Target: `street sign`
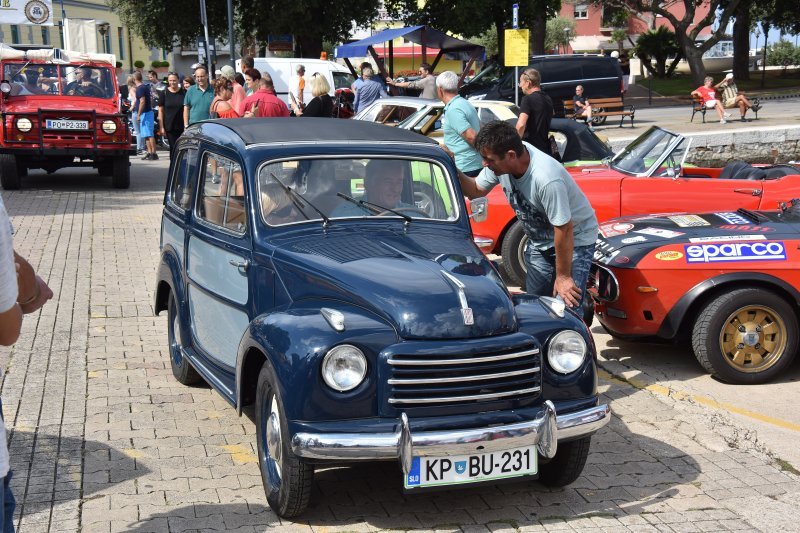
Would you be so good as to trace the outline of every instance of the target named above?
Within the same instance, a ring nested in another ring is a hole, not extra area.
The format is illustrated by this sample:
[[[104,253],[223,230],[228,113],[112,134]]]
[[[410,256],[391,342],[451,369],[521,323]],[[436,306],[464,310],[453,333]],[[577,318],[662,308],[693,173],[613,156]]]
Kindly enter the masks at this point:
[[[514,29],[518,29],[519,13],[519,4],[515,3],[512,7],[512,28]]]
[[[506,66],[527,66],[529,59],[529,30],[525,29],[519,30],[507,29],[505,32],[505,55],[504,62]]]
[[[274,35],[270,34],[268,37],[268,50],[273,52],[278,51],[293,51],[294,49],[293,35],[287,34]]]

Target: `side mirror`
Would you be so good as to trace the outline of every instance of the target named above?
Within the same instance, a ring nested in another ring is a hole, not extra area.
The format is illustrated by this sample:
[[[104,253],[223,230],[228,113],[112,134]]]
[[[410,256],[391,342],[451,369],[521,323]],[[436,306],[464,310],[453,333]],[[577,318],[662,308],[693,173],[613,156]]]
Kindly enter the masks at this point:
[[[485,196],[480,198],[475,198],[470,201],[470,207],[471,213],[470,218],[472,218],[474,222],[482,222],[486,220],[488,216],[488,200]]]

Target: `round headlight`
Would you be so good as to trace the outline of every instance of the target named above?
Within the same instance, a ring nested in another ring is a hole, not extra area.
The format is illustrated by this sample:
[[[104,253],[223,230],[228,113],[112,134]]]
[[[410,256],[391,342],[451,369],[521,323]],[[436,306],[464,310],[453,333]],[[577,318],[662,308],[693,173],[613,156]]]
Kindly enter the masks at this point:
[[[110,135],[117,131],[117,123],[112,120],[105,120],[102,124],[102,128],[105,133]]]
[[[27,118],[19,118],[16,122],[16,126],[19,131],[24,132],[29,132],[32,128],[32,122]]]
[[[548,361],[550,365],[555,371],[563,374],[567,374],[575,371],[581,366],[585,358],[587,351],[586,343],[583,338],[578,332],[571,330],[564,330],[555,335],[548,343]]]
[[[12,87],[9,81],[3,80],[0,84],[0,92],[7,95],[11,93]]]
[[[325,356],[322,365],[322,375],[326,384],[333,389],[342,392],[351,390],[358,386],[365,379],[367,368],[367,361],[362,351],[351,345],[339,345],[330,350]]]

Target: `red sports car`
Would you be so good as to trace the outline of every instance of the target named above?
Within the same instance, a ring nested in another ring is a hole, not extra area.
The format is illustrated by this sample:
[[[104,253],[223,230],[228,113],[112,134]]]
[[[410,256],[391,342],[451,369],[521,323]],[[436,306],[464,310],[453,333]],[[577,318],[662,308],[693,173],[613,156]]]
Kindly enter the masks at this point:
[[[795,196],[800,188],[800,169],[791,165],[753,166],[741,161],[735,161],[722,168],[702,168],[683,165],[691,140],[658,127],[651,127],[622,151],[600,165],[567,167],[588,197],[600,222],[621,216],[659,212],[691,212],[735,209],[741,207],[749,209],[776,209],[781,200]],[[510,281],[523,286],[525,278],[524,248],[528,239],[500,187],[495,187],[489,195],[488,218],[483,222],[472,224],[475,240],[485,253],[502,255],[502,266]]]
[[[625,217],[602,224],[589,286],[596,303],[595,309],[599,322],[612,336],[634,339],[652,337],[674,340],[690,340],[697,359],[706,370],[723,381],[734,383],[763,383],[781,374],[793,360],[798,349],[798,315],[800,308],[800,200],[794,200],[777,211],[753,211],[742,209],[701,214],[680,214]]]

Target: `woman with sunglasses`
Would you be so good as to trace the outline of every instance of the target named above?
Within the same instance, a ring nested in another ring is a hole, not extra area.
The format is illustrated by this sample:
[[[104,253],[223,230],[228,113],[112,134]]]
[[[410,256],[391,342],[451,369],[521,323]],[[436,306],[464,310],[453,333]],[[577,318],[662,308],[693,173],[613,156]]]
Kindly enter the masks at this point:
[[[211,118],[240,118],[239,114],[232,106],[230,102],[233,94],[233,86],[231,81],[225,78],[220,78],[214,81],[215,96],[210,107],[210,114]]]
[[[169,154],[171,160],[178,139],[184,131],[183,114],[185,91],[181,85],[178,75],[173,72],[169,72],[167,79],[167,87],[160,95],[158,113],[158,119],[161,131],[165,132],[170,150]]]
[[[293,102],[292,107],[296,116],[332,118],[333,100],[329,94],[330,86],[325,76],[315,73],[310,82],[313,98],[304,108]]]

